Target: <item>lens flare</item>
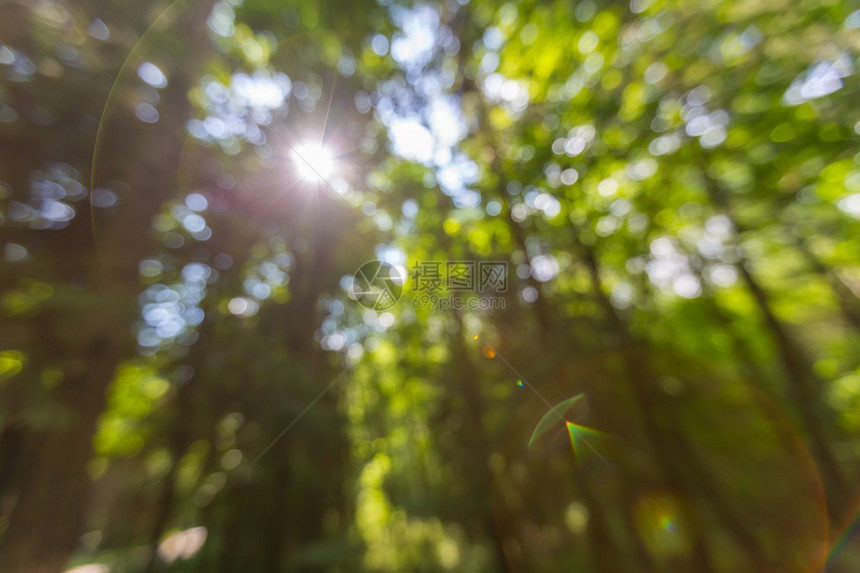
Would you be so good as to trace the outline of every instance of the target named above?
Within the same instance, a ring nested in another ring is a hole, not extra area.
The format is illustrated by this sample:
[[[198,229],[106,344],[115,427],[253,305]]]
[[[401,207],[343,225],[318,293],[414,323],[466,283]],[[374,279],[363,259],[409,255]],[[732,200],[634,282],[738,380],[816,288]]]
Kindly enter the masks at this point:
[[[692,545],[689,528],[686,517],[687,511],[684,501],[681,497],[670,492],[652,492],[643,496],[638,500],[633,509],[633,517],[637,532],[647,549],[655,556],[675,556],[689,553]]]
[[[593,451],[597,456],[602,458],[592,444],[588,441],[587,437],[598,437],[603,434],[596,430],[566,420],[565,424],[573,451],[576,459],[580,459],[583,453],[582,445],[586,446],[589,450]]]

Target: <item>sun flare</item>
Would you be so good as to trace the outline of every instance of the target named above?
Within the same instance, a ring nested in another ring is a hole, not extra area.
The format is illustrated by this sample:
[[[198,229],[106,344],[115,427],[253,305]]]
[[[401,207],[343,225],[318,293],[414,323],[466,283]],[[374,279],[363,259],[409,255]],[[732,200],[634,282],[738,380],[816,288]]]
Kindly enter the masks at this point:
[[[307,143],[295,147],[292,154],[292,158],[295,164],[301,178],[307,181],[318,182],[326,180],[334,171],[334,159],[330,151],[320,145],[311,143]]]

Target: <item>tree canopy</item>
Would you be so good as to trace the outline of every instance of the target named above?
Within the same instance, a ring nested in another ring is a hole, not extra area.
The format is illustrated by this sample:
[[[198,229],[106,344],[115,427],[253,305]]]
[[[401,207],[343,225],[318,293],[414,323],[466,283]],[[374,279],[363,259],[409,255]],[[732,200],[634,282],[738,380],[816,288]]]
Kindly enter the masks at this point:
[[[4,0],[0,10],[0,572],[16,573],[352,571],[667,572],[851,572],[860,567],[860,488],[860,108],[858,102],[860,4],[830,0],[489,1],[185,0],[129,3],[116,0]]]

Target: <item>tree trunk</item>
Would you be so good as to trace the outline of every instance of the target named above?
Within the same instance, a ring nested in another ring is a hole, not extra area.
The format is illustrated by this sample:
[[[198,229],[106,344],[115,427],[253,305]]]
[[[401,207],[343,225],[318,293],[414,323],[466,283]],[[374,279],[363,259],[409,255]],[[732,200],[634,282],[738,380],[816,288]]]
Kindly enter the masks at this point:
[[[602,309],[609,326],[623,346],[631,349],[624,353],[624,369],[631,392],[640,414],[645,433],[669,486],[677,492],[686,493],[693,502],[692,490],[684,479],[684,472],[677,462],[678,446],[671,432],[658,423],[660,397],[650,366],[635,346],[635,341],[627,326],[604,293],[601,285],[599,267],[595,254],[592,249],[580,239],[578,231],[574,229],[573,240],[588,271],[593,293]],[[695,515],[690,515],[690,521],[692,528],[692,553],[691,558],[698,573],[706,573],[714,571],[709,549]]]
[[[192,63],[198,59],[205,39],[206,18],[211,2],[201,2],[185,15],[179,31],[192,37],[187,52],[178,56],[177,72],[163,92],[160,106],[161,118],[157,125],[149,126],[123,116],[117,118],[115,129],[107,132],[104,165],[112,176],[130,182],[135,192],[122,197],[118,214],[104,224],[98,237],[101,255],[92,274],[95,286],[90,294],[94,303],[57,311],[59,328],[45,334],[50,342],[58,345],[61,354],[50,358],[70,365],[57,392],[60,404],[69,417],[50,428],[34,431],[24,458],[26,462],[21,488],[5,534],[0,541],[0,571],[7,573],[55,573],[61,570],[76,548],[84,521],[89,484],[87,465],[92,453],[92,439],[105,403],[105,394],[116,369],[134,345],[130,327],[136,314],[136,299],[139,289],[137,265],[149,250],[148,228],[152,219],[176,187],[176,175],[184,136],[183,129],[189,115],[188,92]],[[66,332],[75,329],[82,332],[75,341]]]
[[[837,522],[841,516],[833,510],[843,504],[845,499],[849,499],[851,490],[827,439],[827,425],[824,416],[825,407],[816,388],[821,385],[821,381],[812,369],[810,362],[804,351],[773,311],[769,296],[753,275],[749,261],[740,256],[737,268],[761,314],[765,325],[770,332],[775,346],[776,354],[786,376],[787,391],[800,419],[814,457],[820,467],[825,484],[831,516]],[[714,179],[704,169],[702,173],[707,191],[713,203],[722,210],[729,219],[738,235],[745,231],[744,226],[733,217],[723,193]]]
[[[77,545],[77,538],[81,531],[89,481],[86,466],[91,454],[90,438],[94,433],[97,419],[104,406],[104,390],[114,371],[114,361],[108,357],[116,357],[119,345],[108,338],[101,338],[90,346],[84,371],[62,383],[63,403],[74,414],[73,431],[54,430],[45,432],[37,436],[27,454],[25,476],[3,542],[0,558],[0,570],[10,573],[54,573],[60,571]]]

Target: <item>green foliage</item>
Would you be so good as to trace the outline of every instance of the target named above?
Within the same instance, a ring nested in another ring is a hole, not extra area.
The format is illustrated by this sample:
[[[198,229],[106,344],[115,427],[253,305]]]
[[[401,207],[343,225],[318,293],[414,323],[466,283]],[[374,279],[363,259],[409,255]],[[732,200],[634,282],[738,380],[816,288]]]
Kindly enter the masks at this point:
[[[856,104],[860,11],[846,2],[730,1],[396,2],[230,0],[145,5],[58,1],[0,5],[0,258],[0,571],[35,571],[101,562],[113,571],[696,571],[855,571],[860,557],[851,529],[860,448],[860,125]],[[364,308],[349,289],[356,268],[378,258],[410,274],[420,261],[502,261],[508,266],[501,308],[443,310],[424,305],[411,277],[397,305],[380,311]],[[319,144],[333,156],[331,175],[319,182],[295,154]],[[588,426],[601,428],[600,454],[579,457]],[[566,428],[574,451],[562,440],[539,438]]]

